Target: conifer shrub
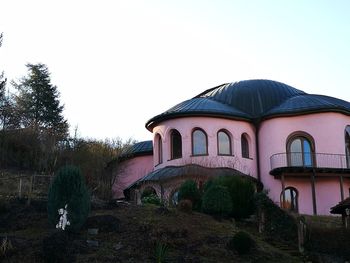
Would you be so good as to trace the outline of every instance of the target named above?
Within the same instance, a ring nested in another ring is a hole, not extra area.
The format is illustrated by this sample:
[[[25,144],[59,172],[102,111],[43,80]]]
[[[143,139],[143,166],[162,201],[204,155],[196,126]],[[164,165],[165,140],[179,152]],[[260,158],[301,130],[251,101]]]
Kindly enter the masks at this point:
[[[192,204],[191,200],[184,199],[182,200],[178,203],[177,207],[179,211],[187,213],[191,213],[192,211]]]
[[[90,195],[86,186],[85,181],[81,173],[80,169],[74,166],[65,166],[59,170],[49,190],[48,199],[48,215],[50,223],[55,227],[58,222],[60,217],[57,210],[63,208],[67,205],[69,226],[68,224],[66,230],[75,232],[80,230],[87,218],[90,211]]]
[[[247,233],[243,231],[239,231],[231,238],[228,244],[228,247],[229,249],[237,251],[238,254],[241,255],[249,253],[254,246],[255,246],[255,242],[248,233]]]
[[[193,209],[198,211],[201,207],[201,195],[199,190],[195,181],[191,180],[187,180],[181,185],[179,189],[178,200],[180,201],[184,199],[190,200],[192,203]]]
[[[203,197],[202,208],[203,212],[213,215],[225,216],[230,214],[232,210],[232,204],[231,197],[226,187],[219,185],[214,184],[208,188],[204,193]]]

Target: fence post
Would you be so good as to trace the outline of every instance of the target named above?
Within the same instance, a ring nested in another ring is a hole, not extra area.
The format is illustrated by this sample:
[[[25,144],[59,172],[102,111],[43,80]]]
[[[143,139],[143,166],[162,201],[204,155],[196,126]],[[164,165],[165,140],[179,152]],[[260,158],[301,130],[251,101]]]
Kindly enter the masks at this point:
[[[32,176],[31,174],[30,180],[29,193],[28,195],[27,206],[31,206],[30,205],[32,197],[33,185],[35,174],[33,174]]]
[[[21,200],[22,196],[22,177],[20,177],[19,180],[19,197]]]

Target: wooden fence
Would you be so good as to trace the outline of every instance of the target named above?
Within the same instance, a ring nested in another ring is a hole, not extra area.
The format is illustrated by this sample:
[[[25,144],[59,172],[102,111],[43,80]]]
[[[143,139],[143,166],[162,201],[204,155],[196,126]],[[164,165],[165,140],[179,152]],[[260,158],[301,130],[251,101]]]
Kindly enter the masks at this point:
[[[28,198],[28,202],[30,202],[30,199],[35,198],[46,199],[51,182],[53,178],[53,175],[23,174],[13,175],[1,173],[0,176],[0,198],[12,198],[16,197],[23,198]]]

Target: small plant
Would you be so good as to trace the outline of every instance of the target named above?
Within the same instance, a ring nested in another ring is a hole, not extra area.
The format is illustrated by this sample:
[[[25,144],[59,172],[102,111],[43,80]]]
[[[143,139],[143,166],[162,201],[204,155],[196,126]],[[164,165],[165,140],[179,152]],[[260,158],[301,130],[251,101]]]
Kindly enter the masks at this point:
[[[248,254],[255,245],[255,242],[248,233],[247,233],[243,231],[240,231],[234,235],[231,239],[228,244],[228,247],[229,249],[237,251],[239,255]]]
[[[192,204],[191,200],[190,200],[185,199],[181,200],[177,206],[178,210],[182,212],[189,213],[193,212],[192,211]]]
[[[9,252],[13,250],[12,242],[9,240],[7,236],[3,238],[1,242],[0,249],[0,256],[3,257],[9,254]]]
[[[200,210],[201,206],[201,197],[200,192],[195,181],[191,180],[187,180],[181,185],[179,189],[178,200],[180,201],[184,199],[190,200],[192,203],[194,211],[195,210]]]
[[[161,202],[158,196],[154,194],[150,194],[152,195],[148,195],[142,198],[141,200],[143,204],[151,204],[160,205],[161,203]]]
[[[230,195],[226,187],[224,187],[220,185],[215,185],[216,184],[213,185],[207,189],[203,196],[203,201],[202,208],[203,212],[213,215],[225,216],[230,214],[232,210],[232,203]]]
[[[157,242],[156,244],[155,253],[155,258],[157,263],[161,263],[165,262],[166,255],[167,253],[168,247],[165,243],[161,242]]]
[[[48,196],[48,212],[49,220],[53,226],[56,226],[61,220],[62,215],[60,214],[65,207],[67,207],[67,213],[69,224],[66,229],[75,232],[79,230],[85,222],[90,210],[90,196],[79,168],[72,166],[67,166],[61,169],[60,169],[50,188]]]
[[[220,185],[226,187],[231,197],[232,203],[232,210],[230,214],[232,216],[236,219],[246,218],[253,214],[255,210],[254,198],[255,192],[255,187],[253,183],[249,179],[236,176],[221,176],[223,177],[218,177],[213,180],[213,184]]]

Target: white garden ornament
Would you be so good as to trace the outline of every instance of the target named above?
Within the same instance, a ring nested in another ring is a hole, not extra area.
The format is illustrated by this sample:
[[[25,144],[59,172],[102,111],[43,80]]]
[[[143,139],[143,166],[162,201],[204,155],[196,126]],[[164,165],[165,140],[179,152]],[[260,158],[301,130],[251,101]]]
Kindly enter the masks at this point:
[[[65,229],[68,224],[69,227],[70,223],[68,220],[67,214],[68,216],[67,203],[64,208],[62,208],[58,209],[58,214],[59,212],[60,218],[58,224],[57,223],[56,228],[61,228],[59,229],[65,230]]]

